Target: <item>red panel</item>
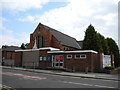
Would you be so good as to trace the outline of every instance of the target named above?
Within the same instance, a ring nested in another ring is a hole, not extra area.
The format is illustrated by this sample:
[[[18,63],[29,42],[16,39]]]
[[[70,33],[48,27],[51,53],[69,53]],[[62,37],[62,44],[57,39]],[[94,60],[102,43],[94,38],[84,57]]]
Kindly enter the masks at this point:
[[[60,57],[56,56],[56,60],[59,60],[59,58]]]
[[[60,56],[60,60],[63,60],[63,56]]]

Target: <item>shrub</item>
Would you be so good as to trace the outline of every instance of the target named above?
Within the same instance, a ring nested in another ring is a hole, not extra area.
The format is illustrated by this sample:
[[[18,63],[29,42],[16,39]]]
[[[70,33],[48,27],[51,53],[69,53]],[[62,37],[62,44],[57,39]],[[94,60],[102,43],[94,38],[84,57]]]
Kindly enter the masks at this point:
[[[114,66],[107,66],[105,67],[104,68],[104,69],[109,70],[115,69],[112,67]]]

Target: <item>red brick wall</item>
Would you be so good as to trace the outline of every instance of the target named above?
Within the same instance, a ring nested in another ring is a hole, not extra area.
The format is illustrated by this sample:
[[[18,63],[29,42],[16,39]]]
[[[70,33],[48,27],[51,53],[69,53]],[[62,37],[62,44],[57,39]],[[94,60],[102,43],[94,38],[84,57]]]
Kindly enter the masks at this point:
[[[75,55],[79,54],[77,53],[75,54],[76,53],[72,53],[70,54],[66,54],[64,58],[64,67],[70,69],[72,69],[76,71],[85,71],[86,67],[88,67],[90,72],[91,68],[90,65],[91,67],[91,59],[89,55],[90,54],[83,53],[79,53],[80,54],[86,54],[86,59],[77,59],[76,60]],[[72,55],[72,59],[67,59],[67,57],[66,59],[67,55]]]
[[[112,53],[111,58],[111,66],[115,67],[114,62],[113,64],[114,60],[114,55]]]
[[[33,42],[34,38],[40,35],[44,36],[45,38],[45,47],[50,47],[51,46],[52,34],[50,31],[45,29],[42,25],[43,24],[39,24],[35,30],[30,36],[30,48],[33,48]]]
[[[22,66],[22,52],[15,52],[15,66]]]
[[[28,45],[28,49],[32,48],[33,46],[33,34],[30,34],[30,44]]]
[[[31,35],[30,33],[30,43],[28,47],[29,48],[33,48],[34,44],[33,46],[33,42],[34,38],[40,35],[44,36],[45,38],[45,47],[51,47],[58,48],[62,50],[66,50],[64,49],[69,50],[77,50],[77,49],[67,46],[60,44],[60,42],[52,35],[52,31],[48,30],[45,29],[42,24],[39,24],[35,30]]]
[[[5,51],[3,51],[2,54],[2,59],[4,56],[4,59],[15,59],[15,52]]]
[[[77,54],[78,54],[78,53],[75,54],[75,53],[71,53],[70,56],[72,54],[73,58],[71,59],[67,59],[66,57],[68,54],[65,55],[64,60],[64,67],[67,68],[72,69],[78,71],[85,71],[86,67],[88,67],[88,71],[93,72],[100,72],[102,69],[102,65],[103,61],[102,63],[102,58],[101,54],[89,53],[79,53],[79,54],[87,54],[86,55],[86,59],[76,59],[73,57]]]
[[[76,49],[68,46],[62,45],[61,45],[60,49],[66,51],[73,51],[78,49]]]
[[[47,68],[52,67],[52,62],[43,61],[39,61],[39,68]],[[47,54],[47,51],[51,51],[49,50],[40,50],[39,52],[39,56],[48,56],[50,54]]]
[[[52,37],[51,46],[55,48],[59,48],[60,50],[60,44],[58,40],[52,35]]]

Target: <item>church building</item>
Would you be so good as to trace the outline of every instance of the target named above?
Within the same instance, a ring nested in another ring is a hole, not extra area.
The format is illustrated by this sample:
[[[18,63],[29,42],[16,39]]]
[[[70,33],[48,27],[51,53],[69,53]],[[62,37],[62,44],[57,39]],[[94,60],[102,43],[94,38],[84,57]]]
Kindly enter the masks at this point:
[[[39,24],[33,33],[30,34],[30,42],[28,46],[28,49],[23,50],[21,49],[15,48],[10,51],[11,49],[5,49],[1,52],[5,52],[4,53],[3,61],[5,62],[4,65],[13,65],[19,67],[33,68],[46,69],[62,69],[70,71],[81,71],[85,72],[87,70],[90,72],[102,72],[103,68],[106,66],[114,66],[114,56],[112,55],[105,55],[92,50],[82,50],[83,44],[82,46],[82,41],[78,41],[74,38],[63,33],[40,23]],[[13,63],[10,63],[11,62]]]
[[[66,50],[64,51],[69,50],[80,50],[81,48],[81,47],[77,40],[74,38],[63,33],[49,27],[40,23],[39,24],[33,33],[30,34],[30,43],[28,48],[30,49],[35,48],[51,47],[60,49],[61,50]]]

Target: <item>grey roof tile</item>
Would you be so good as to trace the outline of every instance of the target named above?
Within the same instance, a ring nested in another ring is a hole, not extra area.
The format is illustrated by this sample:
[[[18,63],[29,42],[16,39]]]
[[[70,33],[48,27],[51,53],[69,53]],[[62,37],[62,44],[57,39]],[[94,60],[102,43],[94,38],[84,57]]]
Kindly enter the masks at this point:
[[[60,42],[62,43],[60,44],[71,47],[78,49],[82,49],[81,48],[77,42],[78,41],[74,38],[67,35],[56,30],[49,27],[45,25],[43,25],[45,29],[50,30],[52,31],[55,38]]]

